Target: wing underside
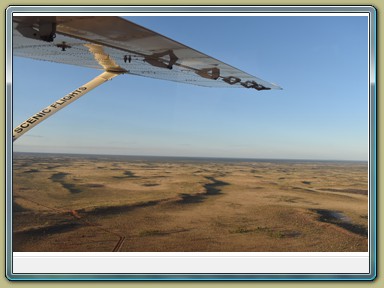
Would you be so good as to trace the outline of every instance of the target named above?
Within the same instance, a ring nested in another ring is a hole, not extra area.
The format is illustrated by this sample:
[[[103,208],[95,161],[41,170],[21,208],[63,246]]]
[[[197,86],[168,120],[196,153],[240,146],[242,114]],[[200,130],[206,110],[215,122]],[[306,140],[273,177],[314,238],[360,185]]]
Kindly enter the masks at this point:
[[[258,90],[281,89],[278,85],[267,82],[168,38],[122,18],[111,16],[59,16],[55,17],[21,16],[14,16],[13,39],[13,55],[36,59],[111,71],[117,71],[136,75],[210,87],[237,87],[254,88]],[[51,37],[46,37],[44,33],[51,33]]]

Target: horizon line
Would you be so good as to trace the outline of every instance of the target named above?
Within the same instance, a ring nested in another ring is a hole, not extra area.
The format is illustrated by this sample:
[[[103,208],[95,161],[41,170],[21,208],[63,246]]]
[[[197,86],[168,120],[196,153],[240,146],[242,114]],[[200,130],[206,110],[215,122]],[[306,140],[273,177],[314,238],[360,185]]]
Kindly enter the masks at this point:
[[[362,160],[340,159],[324,159],[302,158],[266,158],[244,157],[218,156],[194,156],[160,155],[153,155],[131,154],[121,154],[89,153],[63,152],[43,152],[21,151],[12,151],[12,153],[37,154],[66,155],[70,155],[74,156],[78,155],[89,156],[112,156],[116,157],[120,156],[125,157],[143,157],[147,158],[151,157],[156,158],[172,158],[203,159],[207,159],[240,160],[244,160],[251,161],[249,160],[260,161],[303,161],[310,162],[308,161],[319,162],[364,162],[368,163],[370,160]]]

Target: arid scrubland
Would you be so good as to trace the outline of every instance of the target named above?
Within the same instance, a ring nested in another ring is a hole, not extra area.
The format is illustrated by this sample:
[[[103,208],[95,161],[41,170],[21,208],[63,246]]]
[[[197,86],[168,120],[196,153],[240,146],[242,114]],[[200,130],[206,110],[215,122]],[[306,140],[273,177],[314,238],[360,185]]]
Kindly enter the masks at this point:
[[[15,153],[13,166],[13,251],[67,251],[96,252],[112,251],[141,252],[152,251],[207,252],[211,251],[222,252],[272,252],[287,251],[292,252],[341,251],[356,252],[368,250],[368,166],[363,162],[257,161],[232,160],[120,157],[72,155],[27,154]]]

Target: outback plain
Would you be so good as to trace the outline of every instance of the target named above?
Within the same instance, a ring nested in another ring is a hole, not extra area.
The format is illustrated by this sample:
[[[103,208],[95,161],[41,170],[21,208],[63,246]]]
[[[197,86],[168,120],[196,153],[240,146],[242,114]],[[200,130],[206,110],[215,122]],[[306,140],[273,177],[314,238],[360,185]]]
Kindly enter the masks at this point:
[[[13,153],[13,209],[12,217],[13,239],[13,252],[63,252],[108,252],[112,251],[137,252],[345,252],[368,251],[368,163],[360,162],[261,160],[107,156]]]

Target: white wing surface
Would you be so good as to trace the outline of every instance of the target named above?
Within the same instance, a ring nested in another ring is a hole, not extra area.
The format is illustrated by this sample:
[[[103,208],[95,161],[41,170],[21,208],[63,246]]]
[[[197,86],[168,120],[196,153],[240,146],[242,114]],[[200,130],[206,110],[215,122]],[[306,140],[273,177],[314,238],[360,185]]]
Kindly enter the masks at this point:
[[[252,88],[259,90],[282,89],[278,86],[251,75],[157,33],[119,17],[106,16],[13,16],[13,54],[17,56],[81,66],[113,72],[125,73],[192,84],[210,87],[238,87]]]

